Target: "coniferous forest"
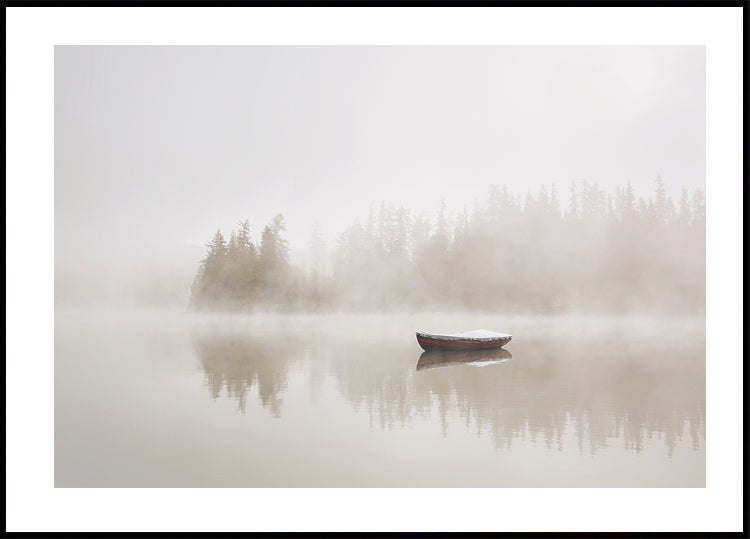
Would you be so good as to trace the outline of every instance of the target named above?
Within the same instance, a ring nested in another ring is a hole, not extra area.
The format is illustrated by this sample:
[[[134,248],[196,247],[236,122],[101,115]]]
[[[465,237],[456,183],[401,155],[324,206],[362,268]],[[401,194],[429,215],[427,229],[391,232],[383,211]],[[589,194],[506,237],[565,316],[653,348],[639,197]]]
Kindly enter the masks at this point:
[[[309,243],[312,263],[306,269],[293,266],[283,216],[279,215],[263,228],[258,241],[253,241],[249,219],[242,222],[227,238],[218,230],[209,241],[192,287],[190,307],[201,310],[297,310],[302,311],[411,309],[467,309],[549,313],[588,310],[620,313],[650,311],[685,314],[705,313],[705,191],[682,189],[677,202],[668,195],[661,177],[656,179],[654,191],[645,196],[635,193],[630,184],[605,193],[595,182],[573,182],[563,208],[555,185],[522,196],[494,185],[483,200],[459,210],[442,202],[435,220],[384,202],[373,208],[366,220],[349,225],[330,249],[315,231]]]

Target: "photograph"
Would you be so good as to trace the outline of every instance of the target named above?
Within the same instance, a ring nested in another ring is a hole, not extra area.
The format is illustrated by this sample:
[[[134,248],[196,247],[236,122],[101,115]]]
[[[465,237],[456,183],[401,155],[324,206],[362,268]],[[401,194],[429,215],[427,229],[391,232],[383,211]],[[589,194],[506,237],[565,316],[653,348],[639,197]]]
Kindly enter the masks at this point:
[[[706,46],[699,45],[56,45],[54,49],[54,488],[312,488],[706,487]]]

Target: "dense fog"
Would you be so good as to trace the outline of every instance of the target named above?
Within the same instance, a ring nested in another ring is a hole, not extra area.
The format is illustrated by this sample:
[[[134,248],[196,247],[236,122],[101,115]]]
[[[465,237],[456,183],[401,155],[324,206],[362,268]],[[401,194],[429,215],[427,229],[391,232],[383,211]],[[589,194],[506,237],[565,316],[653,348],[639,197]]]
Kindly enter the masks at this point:
[[[616,311],[705,312],[705,47],[550,47],[347,47],[129,47],[61,46],[55,48],[55,302],[59,308],[110,306],[189,308],[202,311],[273,310],[328,311],[456,309],[545,312]]]
[[[219,229],[207,244],[207,253],[200,264],[192,288],[190,307],[201,310],[240,310],[267,309],[323,311],[335,309],[374,310],[438,308],[496,310],[508,312],[556,312],[591,310],[621,313],[642,310],[701,314],[705,312],[705,193],[698,188],[691,193],[683,187],[678,203],[668,196],[661,178],[656,177],[654,192],[646,197],[635,193],[630,184],[608,193],[588,181],[571,184],[567,207],[562,209],[556,187],[542,187],[538,193],[527,192],[525,197],[494,185],[484,200],[450,214],[444,201],[434,222],[405,208],[383,202],[340,234],[335,245],[328,247],[314,228],[309,243],[310,267],[298,267],[291,263],[283,215],[278,215],[260,233],[260,241],[253,241],[250,220],[244,220],[226,237]]]

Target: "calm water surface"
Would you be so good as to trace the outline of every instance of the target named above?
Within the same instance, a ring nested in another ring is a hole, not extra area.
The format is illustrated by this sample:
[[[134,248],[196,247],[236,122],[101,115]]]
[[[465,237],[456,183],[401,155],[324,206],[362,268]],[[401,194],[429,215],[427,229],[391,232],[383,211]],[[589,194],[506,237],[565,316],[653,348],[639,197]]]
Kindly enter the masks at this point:
[[[705,318],[680,318],[555,316],[543,317],[476,314],[206,316],[159,312],[57,312],[55,332],[55,487],[600,487],[705,487]],[[514,334],[504,353],[450,356],[423,354],[415,340],[414,331],[448,332],[481,328]]]

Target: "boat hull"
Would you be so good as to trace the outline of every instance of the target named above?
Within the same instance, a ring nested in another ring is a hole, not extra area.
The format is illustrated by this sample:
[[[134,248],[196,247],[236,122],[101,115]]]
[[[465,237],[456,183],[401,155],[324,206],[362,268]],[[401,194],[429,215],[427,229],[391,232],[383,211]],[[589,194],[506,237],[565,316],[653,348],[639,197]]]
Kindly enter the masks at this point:
[[[448,350],[483,350],[499,348],[511,341],[511,337],[507,337],[488,340],[480,340],[468,338],[462,339],[442,339],[438,337],[425,335],[418,333],[416,335],[419,345],[425,350],[433,350],[437,349]]]

